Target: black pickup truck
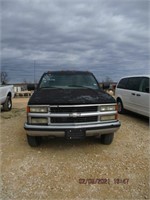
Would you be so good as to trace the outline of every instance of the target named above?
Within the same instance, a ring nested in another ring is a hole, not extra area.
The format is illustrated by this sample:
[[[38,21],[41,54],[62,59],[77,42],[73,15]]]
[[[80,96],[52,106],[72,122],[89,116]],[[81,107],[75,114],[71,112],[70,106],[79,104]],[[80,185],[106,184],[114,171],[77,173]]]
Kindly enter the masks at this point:
[[[91,72],[77,71],[54,71],[50,72],[47,72],[43,74],[38,84],[36,90],[33,85],[29,85],[30,90],[35,90],[29,101],[27,107],[27,121],[24,126],[27,135],[27,139],[30,146],[38,146],[41,142],[42,136],[61,137],[68,139],[83,139],[87,136],[93,136],[99,138],[102,144],[109,144],[113,141],[114,133],[119,129],[120,125],[120,121],[118,120],[117,105],[115,99],[111,96],[103,91],[100,87],[95,77]]]

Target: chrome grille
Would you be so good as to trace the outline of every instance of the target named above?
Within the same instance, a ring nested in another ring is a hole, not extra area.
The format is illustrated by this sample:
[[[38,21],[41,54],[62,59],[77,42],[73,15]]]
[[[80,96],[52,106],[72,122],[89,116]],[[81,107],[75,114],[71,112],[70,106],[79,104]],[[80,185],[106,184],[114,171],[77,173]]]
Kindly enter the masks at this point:
[[[59,116],[55,117],[56,116],[52,116],[50,119],[50,123],[55,123],[62,124],[67,123],[65,124],[72,123],[83,123],[94,122],[98,121],[98,116],[79,116],[83,113],[88,113],[97,112],[98,110],[98,106],[92,105],[94,106],[88,105],[84,106],[80,105],[79,106],[77,105],[69,106],[71,105],[66,105],[64,106],[54,106],[50,107],[50,112],[52,115],[55,114],[59,115],[64,114],[68,114],[68,116],[67,117],[63,116],[64,117]],[[72,116],[73,115],[75,116]]]
[[[88,112],[92,112],[97,111],[98,107],[96,106],[90,106],[78,107],[74,107],[68,106],[70,107],[51,107],[51,110],[50,108],[51,113],[68,113],[81,112],[79,113],[84,112],[82,113]]]

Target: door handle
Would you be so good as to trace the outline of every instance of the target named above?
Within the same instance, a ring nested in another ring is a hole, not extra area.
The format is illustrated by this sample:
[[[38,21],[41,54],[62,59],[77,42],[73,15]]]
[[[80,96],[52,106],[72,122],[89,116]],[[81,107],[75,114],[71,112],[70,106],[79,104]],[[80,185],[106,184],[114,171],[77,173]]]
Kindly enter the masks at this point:
[[[135,93],[130,93],[133,95],[135,95]]]
[[[137,94],[137,96],[142,96],[139,94]]]

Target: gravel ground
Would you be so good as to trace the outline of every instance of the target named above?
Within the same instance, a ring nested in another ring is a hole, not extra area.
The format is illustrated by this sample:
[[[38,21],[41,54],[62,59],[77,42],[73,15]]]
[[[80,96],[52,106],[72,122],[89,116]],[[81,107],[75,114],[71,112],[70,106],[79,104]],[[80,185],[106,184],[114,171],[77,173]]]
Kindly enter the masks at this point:
[[[66,141],[63,139],[45,139],[40,147],[32,148],[27,144],[25,131],[23,127],[26,118],[25,109],[28,98],[17,98],[13,100],[13,109],[9,112],[1,112],[1,168],[1,200],[29,200],[45,199],[50,200],[62,200],[66,199],[70,200],[91,199],[89,200],[100,199],[150,199],[149,176],[149,124],[147,119],[129,113],[125,115],[119,115],[122,125],[120,129],[115,135],[114,141],[110,146],[100,144],[98,140],[89,138],[83,141]]]

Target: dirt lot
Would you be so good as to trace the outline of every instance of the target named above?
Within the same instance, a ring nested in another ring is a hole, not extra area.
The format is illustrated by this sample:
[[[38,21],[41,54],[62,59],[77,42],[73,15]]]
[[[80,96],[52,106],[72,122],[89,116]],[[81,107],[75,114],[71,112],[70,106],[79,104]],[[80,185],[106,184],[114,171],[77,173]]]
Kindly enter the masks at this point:
[[[37,148],[32,148],[27,144],[25,131],[23,127],[26,118],[25,109],[28,98],[17,98],[13,100],[13,108],[11,112],[1,112],[1,183],[2,187],[1,196],[2,200],[12,199],[21,200],[30,200],[45,199],[49,200],[58,199],[69,199],[67,200],[76,199],[103,199],[150,199],[149,176],[149,124],[147,119],[132,114],[120,115],[119,117],[122,123],[120,130],[116,133],[113,144],[107,146],[100,144],[98,140],[94,139],[87,139],[84,141],[66,141],[63,139],[52,139],[44,140],[41,146]]]

